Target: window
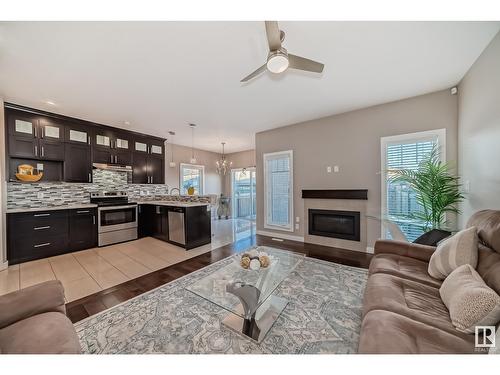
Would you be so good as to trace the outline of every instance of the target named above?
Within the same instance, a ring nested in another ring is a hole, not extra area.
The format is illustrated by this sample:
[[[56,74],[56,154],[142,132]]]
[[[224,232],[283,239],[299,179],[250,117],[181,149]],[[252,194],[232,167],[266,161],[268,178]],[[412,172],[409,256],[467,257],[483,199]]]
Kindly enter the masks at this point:
[[[180,190],[182,195],[188,195],[188,187],[194,187],[194,195],[202,195],[204,190],[204,166],[199,165],[185,164],[180,164]]]
[[[293,231],[293,151],[287,151],[264,154],[264,176],[265,200],[264,204],[265,214],[265,228],[289,231]]]
[[[435,144],[438,146],[443,160],[445,156],[445,129],[444,129],[381,138],[382,174],[382,216],[397,224],[409,241],[413,241],[423,233],[423,224],[411,218],[411,214],[417,212],[422,209],[421,205],[417,202],[416,193],[411,187],[404,183],[400,182],[393,182],[389,181],[389,173],[387,171],[391,169],[416,169],[423,158],[430,153]],[[391,238],[390,234],[383,228],[383,238]]]

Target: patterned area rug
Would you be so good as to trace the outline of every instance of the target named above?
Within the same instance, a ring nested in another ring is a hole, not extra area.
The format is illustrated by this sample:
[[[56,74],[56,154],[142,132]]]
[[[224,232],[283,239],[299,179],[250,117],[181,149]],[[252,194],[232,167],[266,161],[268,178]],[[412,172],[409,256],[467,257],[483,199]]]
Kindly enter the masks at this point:
[[[356,353],[361,322],[362,298],[367,278],[367,270],[351,267],[305,257],[290,276],[281,283],[274,294],[286,298],[290,301],[263,341],[259,344],[230,330],[220,322],[229,312],[185,289],[189,285],[234,260],[235,255],[197,271],[75,324],[84,353],[110,354],[115,353],[167,353],[176,354],[199,353],[263,353],[286,354],[309,353]]]

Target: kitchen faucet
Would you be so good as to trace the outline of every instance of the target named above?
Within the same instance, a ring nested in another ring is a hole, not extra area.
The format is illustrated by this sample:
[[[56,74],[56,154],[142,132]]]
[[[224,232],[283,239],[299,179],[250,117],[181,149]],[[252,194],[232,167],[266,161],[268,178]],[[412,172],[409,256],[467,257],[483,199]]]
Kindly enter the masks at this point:
[[[180,196],[180,192],[179,188],[178,188],[175,187],[171,189],[169,194],[172,195],[173,195],[173,191],[175,190],[177,191],[179,196]]]

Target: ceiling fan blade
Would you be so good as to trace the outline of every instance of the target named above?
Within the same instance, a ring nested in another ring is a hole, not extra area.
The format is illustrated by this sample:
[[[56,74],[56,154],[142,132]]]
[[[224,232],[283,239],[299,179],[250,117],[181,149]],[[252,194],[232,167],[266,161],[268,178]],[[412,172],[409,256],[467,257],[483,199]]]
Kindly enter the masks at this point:
[[[246,82],[256,77],[266,70],[266,64],[264,64],[264,65],[260,67],[256,70],[241,80],[240,82]]]
[[[275,51],[280,49],[281,47],[281,37],[280,32],[277,21],[265,21],[266,31],[268,42],[269,47],[270,51]]]
[[[292,54],[288,54],[289,64],[289,68],[297,69],[307,71],[318,73],[323,72],[324,64],[308,59],[298,56]]]

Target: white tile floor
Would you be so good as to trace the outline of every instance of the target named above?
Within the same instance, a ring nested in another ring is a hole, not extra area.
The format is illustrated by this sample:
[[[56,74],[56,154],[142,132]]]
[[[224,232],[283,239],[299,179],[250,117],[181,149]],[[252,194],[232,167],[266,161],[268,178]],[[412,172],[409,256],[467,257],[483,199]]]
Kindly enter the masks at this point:
[[[213,220],[212,225],[212,243],[187,251],[181,248],[150,237],[115,245],[81,251],[29,262],[11,266],[6,270],[0,272],[0,296],[44,281],[58,279],[63,283],[67,302],[73,301],[99,291],[182,261],[250,236],[255,233],[255,223],[244,219],[230,219],[226,220]]]

